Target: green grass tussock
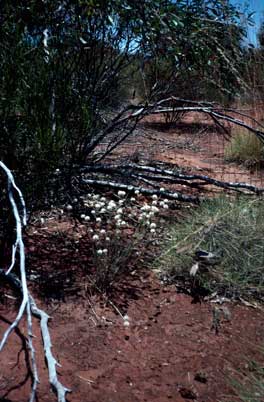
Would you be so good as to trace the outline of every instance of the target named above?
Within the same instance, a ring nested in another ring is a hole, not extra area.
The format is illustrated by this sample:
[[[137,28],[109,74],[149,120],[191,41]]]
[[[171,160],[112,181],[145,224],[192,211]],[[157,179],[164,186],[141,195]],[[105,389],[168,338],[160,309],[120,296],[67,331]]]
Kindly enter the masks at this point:
[[[162,277],[171,282],[178,281],[191,284],[190,270],[195,262],[195,253],[198,249],[214,253],[219,257],[217,263],[204,270],[200,269],[197,275],[200,284],[210,292],[216,291],[220,294],[230,297],[262,298],[264,294],[264,205],[262,199],[248,199],[244,197],[233,200],[223,197],[217,199],[206,201],[182,222],[170,226],[168,239],[165,243],[161,254],[156,263],[156,270]]]
[[[231,140],[225,150],[225,156],[226,160],[231,161],[242,163],[249,167],[255,166],[262,165],[264,161],[264,147],[261,141],[254,135],[249,133],[242,129],[237,129],[237,128],[233,130],[233,135]]]
[[[226,397],[220,402],[235,402],[233,401],[242,402],[259,402],[263,401],[264,389],[264,369],[263,365],[253,360],[248,360],[248,362],[246,365],[246,370],[241,370],[237,371],[236,375],[230,380],[230,384],[235,394],[235,398]],[[263,349],[259,349],[260,357],[263,357]]]

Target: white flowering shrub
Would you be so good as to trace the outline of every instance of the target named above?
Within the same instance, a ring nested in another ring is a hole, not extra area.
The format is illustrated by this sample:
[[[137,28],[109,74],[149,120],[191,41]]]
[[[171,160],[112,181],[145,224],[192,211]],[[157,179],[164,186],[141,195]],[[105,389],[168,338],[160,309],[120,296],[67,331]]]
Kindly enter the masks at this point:
[[[89,242],[95,270],[94,282],[96,286],[104,290],[110,287],[116,277],[125,271],[129,270],[131,263],[140,258],[144,252],[148,242],[153,242],[159,231],[159,215],[161,210],[169,209],[169,200],[159,200],[157,195],[147,198],[137,191],[132,195],[128,195],[125,191],[120,191],[109,198],[98,193],[93,193],[81,198],[81,206],[78,210],[78,217],[85,227]],[[72,213],[75,208],[71,205],[65,205],[65,213]]]

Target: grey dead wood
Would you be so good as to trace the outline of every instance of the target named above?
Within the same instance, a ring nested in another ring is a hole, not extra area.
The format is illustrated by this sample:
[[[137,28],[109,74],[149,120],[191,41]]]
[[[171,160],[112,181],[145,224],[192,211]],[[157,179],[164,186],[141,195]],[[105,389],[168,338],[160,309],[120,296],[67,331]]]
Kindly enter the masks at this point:
[[[25,260],[25,250],[22,235],[22,229],[26,224],[26,208],[22,193],[16,185],[13,175],[4,163],[0,161],[0,166],[7,178],[8,188],[8,195],[12,211],[16,224],[16,239],[12,249],[12,254],[11,263],[7,271],[0,269],[0,276],[9,281],[20,291],[22,300],[16,317],[4,333],[0,345],[0,353],[8,341],[9,337],[12,332],[18,325],[24,315],[26,315],[27,323],[27,331],[28,345],[31,356],[31,366],[33,378],[29,402],[34,402],[36,399],[36,394],[38,383],[40,382],[37,369],[36,354],[33,343],[32,314],[40,319],[40,324],[44,350],[49,374],[49,381],[56,393],[58,402],[66,402],[66,393],[71,391],[62,385],[58,380],[56,367],[58,364],[51,351],[52,347],[48,324],[49,316],[42,310],[38,308],[33,298],[28,290],[26,275]],[[16,277],[12,271],[18,257],[19,265],[20,278]],[[19,211],[19,206],[22,210],[21,214]],[[17,197],[20,205],[16,202]]]

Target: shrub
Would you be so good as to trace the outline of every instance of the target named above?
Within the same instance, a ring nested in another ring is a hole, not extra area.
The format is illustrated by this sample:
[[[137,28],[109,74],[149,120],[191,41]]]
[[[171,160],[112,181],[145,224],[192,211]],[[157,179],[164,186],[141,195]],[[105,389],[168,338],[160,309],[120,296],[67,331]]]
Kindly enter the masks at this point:
[[[86,228],[88,242],[91,246],[91,279],[95,288],[105,291],[109,291],[122,275],[127,273],[132,270],[136,269],[139,261],[146,257],[148,247],[154,240],[159,230],[158,219],[160,211],[169,209],[169,200],[159,200],[155,194],[148,200],[137,191],[134,196],[129,196],[125,191],[118,191],[117,195],[107,196],[102,196],[99,192],[82,197],[81,202],[76,202],[65,207],[65,212],[78,216],[81,222]]]

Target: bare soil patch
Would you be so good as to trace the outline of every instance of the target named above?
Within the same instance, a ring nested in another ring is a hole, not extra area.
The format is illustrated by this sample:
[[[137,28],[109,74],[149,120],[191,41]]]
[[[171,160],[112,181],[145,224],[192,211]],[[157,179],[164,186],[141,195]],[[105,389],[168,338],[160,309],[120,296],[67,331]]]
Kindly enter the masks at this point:
[[[110,304],[96,298],[92,299],[92,309],[90,302],[83,298],[69,300],[65,303],[52,302],[48,306],[48,312],[52,316],[51,329],[55,355],[62,366],[59,370],[61,381],[73,389],[68,398],[70,402],[115,401],[171,401],[180,402],[187,400],[214,402],[232,393],[229,382],[238,370],[248,373],[248,360],[260,360],[258,345],[262,346],[264,334],[264,319],[261,311],[238,305],[229,306],[231,313],[231,322],[223,320],[218,336],[212,329],[212,307],[210,303],[192,304],[192,299],[185,295],[177,293],[175,286],[162,287],[155,277],[147,272],[141,272],[136,278],[130,277],[116,288],[112,300],[122,313],[128,315],[130,326],[124,326],[124,320],[118,315]],[[2,355],[0,375],[0,394],[2,401],[23,402],[27,401],[30,384],[30,377],[28,371],[28,357],[23,336],[24,324],[13,334]],[[41,382],[38,394],[40,402],[57,400],[49,388],[46,369],[41,348],[41,336],[36,326],[35,331]],[[6,325],[6,320],[12,320],[15,313],[8,300],[8,305],[1,305],[1,335]]]

